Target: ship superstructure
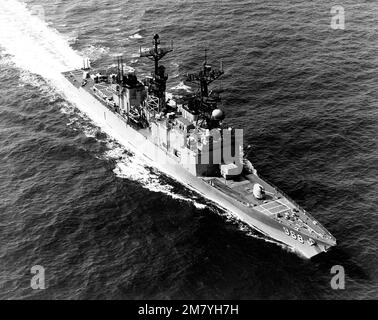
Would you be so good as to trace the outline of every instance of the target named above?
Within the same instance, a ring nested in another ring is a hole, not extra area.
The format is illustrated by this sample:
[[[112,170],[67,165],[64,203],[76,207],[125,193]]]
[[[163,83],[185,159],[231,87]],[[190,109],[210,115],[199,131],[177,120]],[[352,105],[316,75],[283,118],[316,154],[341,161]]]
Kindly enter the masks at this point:
[[[134,72],[125,74],[123,58],[117,58],[117,70],[113,73],[104,73],[90,69],[89,61],[85,62],[83,69],[63,73],[64,77],[79,90],[79,96],[86,101],[77,106],[110,134],[126,146],[141,154],[159,169],[217,204],[262,233],[279,242],[288,245],[305,257],[309,258],[336,245],[336,240],[328,231],[309,214],[281,191],[261,178],[254,167],[244,156],[243,145],[243,130],[223,127],[225,114],[218,106],[220,99],[218,94],[209,87],[224,74],[222,62],[219,68],[214,68],[207,62],[207,52],[200,72],[187,74],[186,81],[197,85],[198,89],[194,94],[183,98],[167,97],[166,84],[168,77],[165,67],[159,63],[161,59],[172,51],[174,47],[160,47],[160,37],[156,34],[153,38],[153,47],[149,49],[140,49],[140,56],[150,59],[154,62],[154,69],[150,77],[139,80]]]

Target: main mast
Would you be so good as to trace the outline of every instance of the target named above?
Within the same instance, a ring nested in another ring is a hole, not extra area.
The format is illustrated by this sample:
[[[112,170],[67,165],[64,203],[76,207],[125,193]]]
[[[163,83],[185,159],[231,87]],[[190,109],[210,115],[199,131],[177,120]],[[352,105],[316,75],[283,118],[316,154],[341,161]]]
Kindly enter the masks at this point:
[[[158,34],[155,34],[153,38],[153,47],[149,49],[145,50],[140,49],[140,56],[149,58],[150,60],[154,61],[154,71],[152,74],[152,78],[148,85],[149,100],[148,98],[146,103],[153,107],[157,108],[156,112],[160,112],[165,109],[166,105],[165,90],[166,92],[166,84],[168,76],[165,72],[165,68],[163,65],[159,65],[159,61],[166,55],[174,49],[172,43],[170,48],[160,47],[160,38]]]

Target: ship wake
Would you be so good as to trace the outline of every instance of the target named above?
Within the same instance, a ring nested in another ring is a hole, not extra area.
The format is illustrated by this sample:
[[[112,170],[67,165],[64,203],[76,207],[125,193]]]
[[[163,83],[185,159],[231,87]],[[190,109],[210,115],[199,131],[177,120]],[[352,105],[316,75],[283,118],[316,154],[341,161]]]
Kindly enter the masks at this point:
[[[13,56],[16,65],[33,73],[38,74],[50,80],[58,79],[61,72],[76,68],[82,66],[82,57],[69,46],[68,41],[63,38],[57,31],[50,27],[36,15],[31,14],[26,5],[14,0],[2,0],[0,3],[0,45],[5,49],[7,53]]]

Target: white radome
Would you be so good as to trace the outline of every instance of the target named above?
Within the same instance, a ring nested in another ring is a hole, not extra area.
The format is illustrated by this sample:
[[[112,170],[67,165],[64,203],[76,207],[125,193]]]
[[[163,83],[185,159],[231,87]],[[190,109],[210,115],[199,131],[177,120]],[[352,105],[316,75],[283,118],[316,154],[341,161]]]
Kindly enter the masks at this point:
[[[224,112],[220,109],[214,109],[212,112],[212,119],[217,120],[223,120],[224,118]]]

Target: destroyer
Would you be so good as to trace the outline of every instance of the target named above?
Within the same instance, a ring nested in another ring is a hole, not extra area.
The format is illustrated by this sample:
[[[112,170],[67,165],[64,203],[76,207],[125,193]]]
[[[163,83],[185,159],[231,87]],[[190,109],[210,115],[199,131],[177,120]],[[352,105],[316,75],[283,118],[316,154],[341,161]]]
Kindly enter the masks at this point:
[[[159,63],[162,58],[172,51],[172,47],[161,47],[159,36],[154,35],[152,48],[140,51],[140,56],[151,59],[154,63],[154,70],[150,76],[140,81],[134,73],[125,74],[123,59],[119,56],[116,70],[112,73],[101,72],[92,69],[88,59],[84,59],[84,68],[63,73],[64,78],[79,91],[77,93],[82,102],[77,106],[105,131],[124,145],[142,156],[155,167],[214,202],[220,207],[231,212],[241,220],[265,235],[292,248],[305,258],[310,258],[336,245],[336,239],[308,213],[282,192],[259,176],[251,163],[244,157],[241,130],[231,128],[223,129],[224,112],[217,107],[219,96],[209,89],[211,83],[223,75],[223,67],[213,68],[208,64],[206,56],[201,72],[186,75],[188,81],[198,83],[198,92],[184,99],[166,94],[166,83],[168,78],[164,66]]]

